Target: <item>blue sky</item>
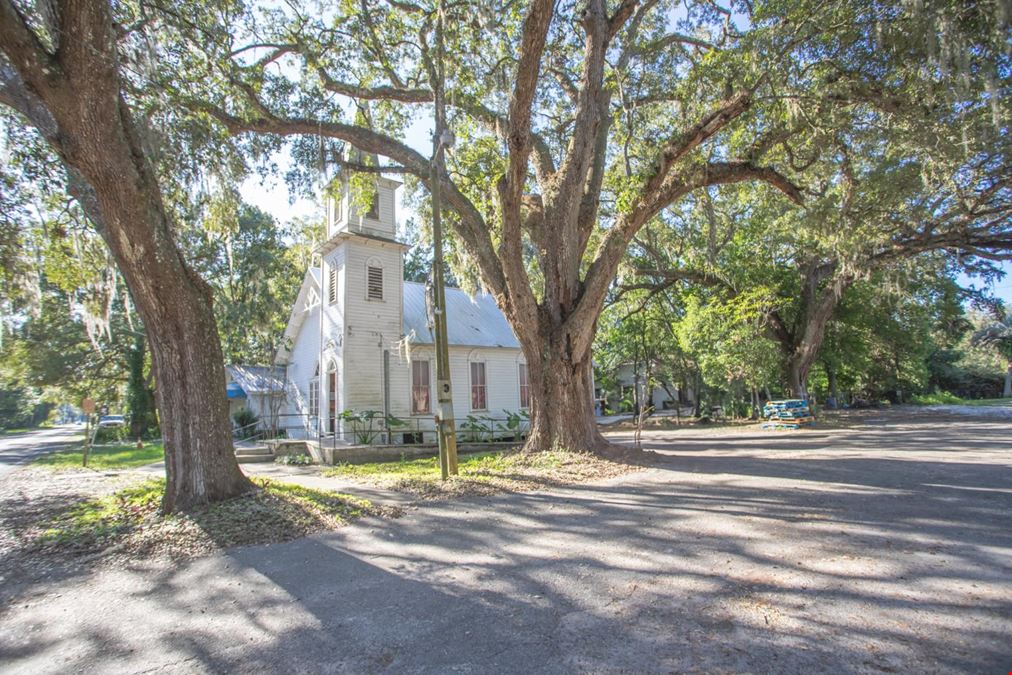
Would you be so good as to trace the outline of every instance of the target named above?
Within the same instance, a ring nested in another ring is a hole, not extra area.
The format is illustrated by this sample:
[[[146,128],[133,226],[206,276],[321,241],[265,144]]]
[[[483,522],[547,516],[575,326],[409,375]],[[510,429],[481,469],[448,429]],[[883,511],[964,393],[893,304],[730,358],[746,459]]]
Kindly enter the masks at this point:
[[[1005,262],[1001,266],[1006,273],[1004,277],[992,286],[992,292],[999,298],[1003,300],[1006,305],[1012,305],[1012,262]],[[966,286],[972,284],[979,288],[985,285],[978,279],[973,279],[969,278],[964,275],[960,275],[958,281],[961,285]]]

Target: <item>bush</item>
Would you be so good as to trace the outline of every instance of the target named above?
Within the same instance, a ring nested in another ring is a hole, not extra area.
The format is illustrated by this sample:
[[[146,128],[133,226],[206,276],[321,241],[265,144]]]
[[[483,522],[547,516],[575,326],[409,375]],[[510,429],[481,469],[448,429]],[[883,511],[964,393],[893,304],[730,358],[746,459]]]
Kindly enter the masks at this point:
[[[915,395],[912,398],[912,402],[917,405],[932,405],[961,404],[965,401],[959,397],[946,391],[936,392],[938,393]]]
[[[311,455],[299,454],[288,454],[276,457],[274,461],[278,464],[300,466],[306,466],[314,464]]]
[[[237,427],[242,428],[249,427],[259,422],[259,417],[251,410],[246,407],[235,412],[232,417]]]
[[[111,427],[99,427],[95,430],[94,443],[98,444],[109,443],[115,443],[120,442],[127,438],[129,429],[126,425]]]

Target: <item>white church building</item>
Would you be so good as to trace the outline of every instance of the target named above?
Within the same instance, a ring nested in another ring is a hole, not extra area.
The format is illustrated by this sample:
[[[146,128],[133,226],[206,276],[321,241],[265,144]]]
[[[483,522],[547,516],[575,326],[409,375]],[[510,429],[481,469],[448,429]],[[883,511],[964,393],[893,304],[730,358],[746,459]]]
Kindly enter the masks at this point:
[[[428,325],[425,285],[404,281],[403,254],[410,247],[396,240],[396,192],[400,182],[379,176],[370,212],[362,213],[355,207],[347,181],[341,182],[336,196],[327,201],[327,240],[319,250],[320,266],[308,269],[287,325],[284,342],[276,357],[276,365],[285,367],[285,408],[281,418],[289,438],[324,439],[339,444],[356,442],[355,424],[342,416],[343,410],[373,416],[378,427],[387,414],[407,423],[377,442],[434,442],[435,379],[434,340]],[[517,339],[491,296],[482,293],[472,298],[460,289],[446,288],[446,294],[454,415],[459,421],[470,416],[500,419],[523,412],[529,405],[527,367]]]

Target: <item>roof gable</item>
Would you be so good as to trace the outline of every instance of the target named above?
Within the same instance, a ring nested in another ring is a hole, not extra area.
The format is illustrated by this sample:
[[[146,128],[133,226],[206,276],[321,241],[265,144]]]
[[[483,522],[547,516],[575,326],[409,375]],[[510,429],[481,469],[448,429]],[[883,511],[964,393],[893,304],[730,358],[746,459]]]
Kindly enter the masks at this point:
[[[282,345],[278,348],[275,358],[275,364],[285,363],[290,355],[289,349],[297,337],[308,314],[307,310],[314,306],[318,306],[321,292],[320,269],[311,266],[305,274],[303,282],[287,323],[283,338]]]

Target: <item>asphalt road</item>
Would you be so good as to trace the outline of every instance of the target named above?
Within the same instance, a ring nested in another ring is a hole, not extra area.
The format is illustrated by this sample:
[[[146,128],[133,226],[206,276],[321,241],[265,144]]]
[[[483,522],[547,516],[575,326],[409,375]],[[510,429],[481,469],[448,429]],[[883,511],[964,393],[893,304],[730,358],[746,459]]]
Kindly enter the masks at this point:
[[[553,491],[424,505],[395,520],[373,520],[280,545],[240,548],[186,563],[156,560],[52,579],[13,594],[0,587],[0,672],[337,673],[1008,672],[1012,669],[1012,431],[1008,422],[875,412],[856,428],[785,432],[647,432],[644,443],[661,454],[655,467],[611,481]]]
[[[27,432],[0,436],[0,481],[9,472],[13,470],[19,465],[27,463],[39,455],[55,450],[72,442],[81,439],[83,435],[83,427],[76,425],[69,425],[51,428],[34,430]]]

